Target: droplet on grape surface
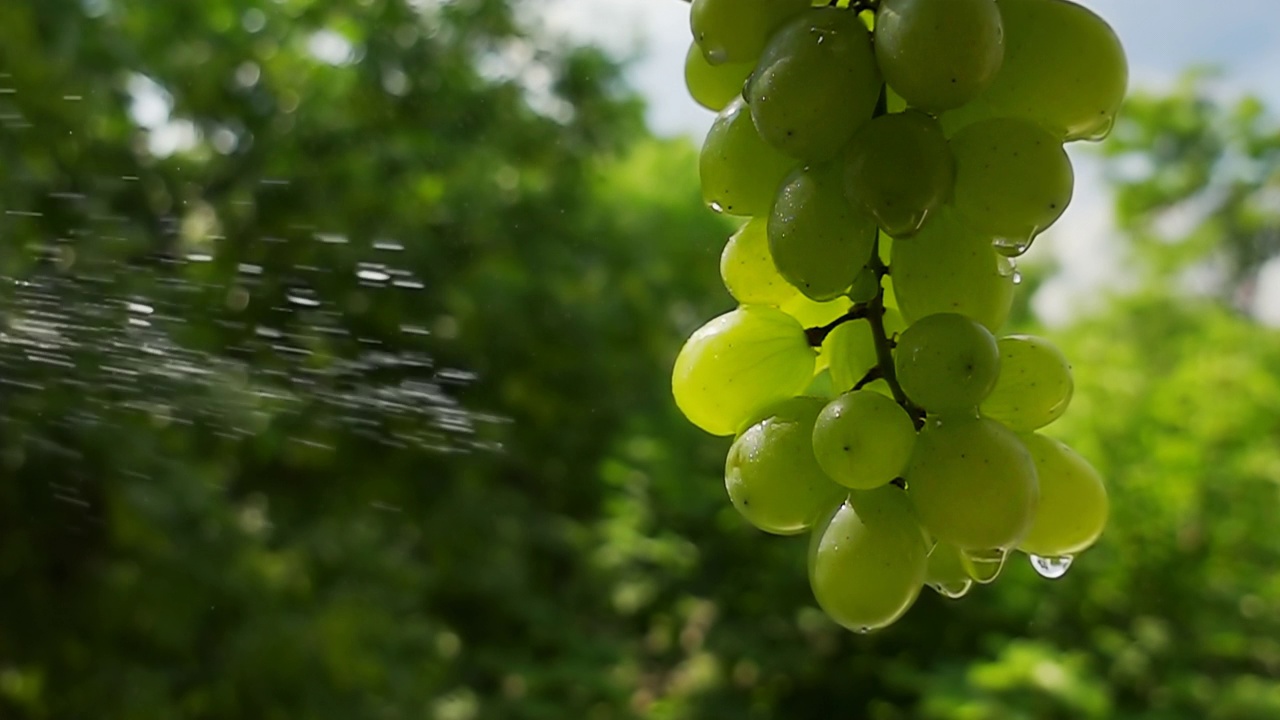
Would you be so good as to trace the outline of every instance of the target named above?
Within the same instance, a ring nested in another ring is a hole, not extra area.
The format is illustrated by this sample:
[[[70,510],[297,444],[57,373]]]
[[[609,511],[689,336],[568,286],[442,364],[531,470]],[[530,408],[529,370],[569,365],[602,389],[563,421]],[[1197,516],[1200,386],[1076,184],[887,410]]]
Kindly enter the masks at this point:
[[[1042,577],[1049,579],[1060,579],[1065,575],[1073,563],[1074,557],[1069,555],[1054,557],[1043,557],[1033,554],[1028,556],[1033,569]]]
[[[997,578],[1002,570],[1008,557],[1009,551],[1001,548],[986,550],[962,550],[962,562],[967,572],[974,581],[980,584],[989,584]]]
[[[1019,285],[1022,283],[1023,277],[1020,271],[1015,270],[1012,279],[1014,285]]]
[[[1025,254],[1030,248],[1041,231],[1037,228],[1030,237],[1022,238],[996,237],[993,241],[993,246],[998,254],[1005,257],[1012,258],[1020,257]]]
[[[724,210],[723,206],[717,201],[712,201],[709,205],[710,209],[719,214],[723,214]]]
[[[973,585],[973,580],[965,580],[956,582],[936,583],[930,585],[931,589],[944,597],[951,599],[958,599],[963,597],[968,594]]]
[[[1001,277],[1011,277],[1017,273],[1017,266],[1016,262],[1011,256],[999,255],[997,258],[997,271]]]
[[[1082,140],[1090,142],[1099,142],[1107,138],[1113,130],[1115,123],[1115,115],[1108,115],[1106,118],[1097,128],[1081,137]]]

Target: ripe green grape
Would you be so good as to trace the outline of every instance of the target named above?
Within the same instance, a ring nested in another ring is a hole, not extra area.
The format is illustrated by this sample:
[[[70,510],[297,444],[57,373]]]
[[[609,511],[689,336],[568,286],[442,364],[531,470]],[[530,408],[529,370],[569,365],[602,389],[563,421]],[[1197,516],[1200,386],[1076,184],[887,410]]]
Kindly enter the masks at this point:
[[[743,431],[731,447],[726,460],[725,483],[734,507],[755,527],[769,533],[788,535],[799,533],[811,527],[823,513],[846,492],[823,473],[814,456],[812,438],[814,423],[826,402],[823,398],[796,397],[771,407],[762,418]]]
[[[1030,528],[1017,547],[1029,554],[1050,558],[1069,556],[1082,552],[1092,545],[1104,530],[1109,512],[1108,494],[1099,473],[1082,457],[1060,441],[1035,433],[1019,436],[1035,461],[1040,487],[1040,502]]]
[[[1014,286],[1012,274],[1005,269],[992,246],[990,237],[961,224],[953,212],[944,208],[915,237],[894,242],[891,263],[893,284],[898,306],[907,322],[914,322],[928,315],[949,312],[964,314],[995,332],[1003,325],[1011,309]]]
[[[699,165],[702,191],[705,202],[716,211],[739,216],[760,216],[769,213],[779,187],[795,165],[795,161],[780,153],[763,140],[756,131],[745,103],[740,97],[729,103],[717,117],[703,143]]]
[[[746,90],[753,120],[762,138],[789,155],[809,161],[829,160],[843,147],[861,124],[870,120],[879,97],[881,83],[872,48],[870,34],[854,13],[834,8],[813,8],[799,15],[781,27],[768,43]]]
[[[780,310],[765,306],[744,306],[714,319],[695,332],[686,342],[676,359],[672,381],[673,394],[677,405],[691,422],[713,435],[732,435],[761,408],[798,394],[810,383],[814,374],[816,358],[799,323]]]
[[[943,596],[954,599],[965,596],[972,587],[973,580],[966,571],[961,552],[955,545],[942,541],[937,541],[928,556],[925,584]]]
[[[1124,51],[1113,29],[1092,11],[1067,0],[999,0],[1005,30],[1006,46],[1004,63],[991,86],[970,104],[946,114],[942,122],[949,132],[981,119],[996,117],[1017,117],[1045,125],[1059,140],[1100,139],[1110,131],[1128,85],[1128,69]]]
[[[821,352],[827,357],[833,382],[836,387],[848,390],[863,378],[878,362],[872,330],[866,321],[845,322],[833,330],[824,341]],[[892,337],[906,329],[906,325],[898,311],[888,308],[882,317],[887,337]]]
[[[686,56],[685,69],[686,86],[692,98],[705,108],[718,112],[736,97],[741,97],[746,80],[754,68],[754,64],[750,62],[711,65],[695,42],[690,47]]]
[[[900,618],[916,600],[925,578],[928,548],[910,504],[902,490],[893,485],[873,490],[856,492],[835,512],[817,540],[810,567],[812,589],[819,606],[836,622],[849,629],[862,632],[885,627]]]
[[[993,390],[981,406],[982,413],[1018,432],[1029,432],[1050,424],[1065,412],[1073,395],[1074,385],[1070,365],[1060,350],[1046,339],[1027,335],[1011,335],[998,340],[1001,357],[1000,375]]]
[[[797,292],[794,297],[783,303],[780,307],[785,313],[793,317],[805,328],[823,326],[841,316],[851,307],[851,303],[845,297],[825,302],[814,301]]]
[[[839,166],[821,165],[801,169],[792,174],[781,187],[768,222],[769,251],[779,273],[806,296],[818,301],[831,300],[845,293],[860,270],[868,261],[876,236],[876,228],[870,217],[854,209],[844,196]]]
[[[916,437],[915,426],[906,411],[893,400],[873,391],[860,390],[843,394],[826,405],[816,421],[812,441],[817,461],[826,474],[838,483],[854,489],[867,490],[883,486],[900,475],[910,456]]]
[[[1061,216],[1072,198],[1074,177],[1070,160],[1058,140],[1047,131],[1031,122],[1010,118],[997,118],[976,123],[961,130],[950,141],[956,164],[954,207],[968,225],[995,238],[996,245],[1015,249],[1014,255],[1026,249],[1037,235],[1050,226]]]
[[[1035,465],[1031,455],[1013,432],[991,419],[954,416],[930,422],[918,437],[904,476],[921,524],[934,538],[952,543],[963,551],[1013,547],[1024,537],[1035,515],[1039,493]]]
[[[721,255],[720,264],[721,277],[730,294],[741,304],[780,305],[797,296],[799,292],[778,273],[769,250],[766,218],[752,218],[730,237]]]
[[[916,109],[882,116],[865,125],[854,135],[847,148],[846,190],[851,202],[865,209],[885,232],[895,237],[907,237],[918,231],[933,212],[949,199],[953,184],[953,159],[947,140],[936,120]]]
[[[710,64],[735,63],[752,63],[756,61],[769,38],[778,26],[791,17],[811,7],[809,0],[694,0],[691,8],[690,25],[696,42]]]
[[[936,112],[961,106],[973,99],[995,79],[1004,58],[1004,35],[1001,14],[995,0],[883,0],[876,14],[875,46],[877,59],[887,81],[911,106]]]
[[[985,327],[969,318],[955,313],[942,313],[928,316],[909,326],[899,338],[895,353],[895,369],[902,389],[911,400],[930,412],[953,412],[976,408],[991,391],[1000,372],[1000,355],[996,339]]]

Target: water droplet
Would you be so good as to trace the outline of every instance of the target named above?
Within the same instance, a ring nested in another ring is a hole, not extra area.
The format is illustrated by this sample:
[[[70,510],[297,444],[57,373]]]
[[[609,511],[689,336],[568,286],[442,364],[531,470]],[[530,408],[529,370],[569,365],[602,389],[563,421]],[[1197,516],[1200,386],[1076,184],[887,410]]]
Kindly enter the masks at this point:
[[[1080,138],[1086,141],[1095,142],[1103,140],[1109,136],[1115,125],[1115,118],[1114,114],[1108,114],[1101,123],[1085,133]]]
[[[939,594],[950,599],[958,599],[967,595],[973,585],[973,580],[965,580],[961,581],[946,583],[934,583],[929,587]]]
[[[867,626],[862,626],[855,629],[855,632],[859,634],[867,634],[870,632],[871,628]]]
[[[1032,245],[1035,239],[1042,232],[1038,228],[1033,230],[1028,237],[1018,238],[997,237],[993,241],[993,247],[999,255],[1009,258],[1014,258],[1019,257],[1026,253]]]
[[[998,274],[1002,277],[1009,277],[1017,274],[1017,267],[1016,262],[1013,258],[1004,256],[997,256],[997,268]]]
[[[1015,270],[1013,274],[1012,281],[1014,285],[1019,285],[1023,282],[1023,277],[1020,271]]]
[[[1070,555],[1051,557],[1044,557],[1036,555],[1029,555],[1029,560],[1034,570],[1041,576],[1048,579],[1059,579],[1066,574],[1073,562],[1074,557]]]
[[[726,62],[727,58],[727,51],[722,48],[708,49],[704,48],[704,54],[705,58],[710,65],[717,65]]]
[[[724,208],[718,201],[712,201],[709,205],[710,209],[717,213],[724,213]]]
[[[973,580],[980,584],[987,584],[993,582],[999,575],[1003,568],[1009,553],[1008,550],[998,548],[989,550],[975,551],[968,550],[962,551],[962,563],[965,570]]]

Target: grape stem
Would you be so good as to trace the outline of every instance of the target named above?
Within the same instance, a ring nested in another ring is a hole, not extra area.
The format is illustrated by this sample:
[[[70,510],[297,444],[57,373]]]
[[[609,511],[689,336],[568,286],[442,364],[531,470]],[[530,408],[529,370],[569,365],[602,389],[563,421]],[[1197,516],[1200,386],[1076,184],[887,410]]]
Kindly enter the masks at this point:
[[[827,324],[822,326],[808,328],[804,331],[810,347],[820,347],[831,332],[841,325],[849,321],[867,318],[870,308],[870,303],[860,303],[852,306],[846,313]],[[883,306],[879,312],[883,313]]]
[[[857,391],[862,389],[867,385],[877,380],[882,379],[883,374],[878,363],[877,365],[873,367],[853,386],[852,390]]]
[[[876,295],[869,303],[869,310],[866,315],[871,331],[877,359],[877,367],[870,372],[879,371],[880,379],[885,380],[896,402],[906,410],[918,430],[923,427],[926,413],[907,398],[898,381],[892,351],[895,344],[887,335],[883,321],[884,307],[884,296],[883,279],[888,273],[889,268],[882,261],[879,254],[879,235],[877,234],[868,266],[876,274],[878,287]]]

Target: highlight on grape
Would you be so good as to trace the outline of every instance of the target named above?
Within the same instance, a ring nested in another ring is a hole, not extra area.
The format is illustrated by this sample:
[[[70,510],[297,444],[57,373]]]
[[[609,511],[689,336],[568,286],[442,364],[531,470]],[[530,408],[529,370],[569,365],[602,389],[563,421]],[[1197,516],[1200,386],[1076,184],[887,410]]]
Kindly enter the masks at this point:
[[[1057,578],[1101,536],[1109,514],[1105,483],[1084,457],[1040,431],[1065,413],[1073,393],[1072,367],[1047,338],[999,334],[1010,313],[1017,277],[1014,262],[1071,202],[1074,180],[1064,142],[1103,139],[1112,126],[1129,81],[1126,59],[1117,35],[1100,16],[1066,0],[693,0],[685,80],[693,99],[718,114],[700,155],[703,198],[712,209],[745,220],[726,245],[719,264],[725,287],[740,306],[698,328],[679,353],[671,381],[676,404],[693,424],[712,434],[732,437],[724,478],[732,505],[757,529],[784,536],[810,532],[809,579],[816,601],[835,622],[861,633],[891,625],[909,610],[924,586],[952,599],[996,578],[1012,552],[1024,553],[1041,576]]]

